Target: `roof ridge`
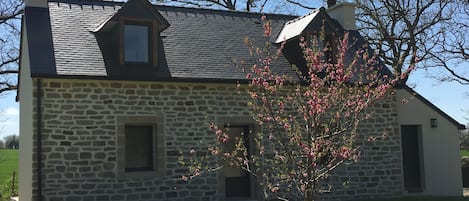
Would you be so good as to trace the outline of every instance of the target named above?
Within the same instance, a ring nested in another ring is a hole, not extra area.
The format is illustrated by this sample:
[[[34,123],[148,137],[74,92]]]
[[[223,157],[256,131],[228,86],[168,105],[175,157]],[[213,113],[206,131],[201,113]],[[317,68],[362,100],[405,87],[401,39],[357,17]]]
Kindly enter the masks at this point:
[[[293,15],[273,13],[266,13],[252,12],[236,10],[229,10],[209,8],[196,7],[180,6],[168,5],[158,4],[154,4],[152,3],[153,6],[164,8],[175,9],[196,10],[212,12],[230,13],[234,14],[257,15],[264,15],[278,17],[292,18],[297,18],[300,16],[296,15]],[[127,2],[124,0],[48,0],[48,2],[55,2],[59,3],[88,5],[101,6],[121,6]],[[106,5],[102,5],[103,2]],[[314,12],[316,10],[314,10],[310,12]]]
[[[307,14],[302,16],[300,16],[286,22],[286,25],[293,23],[307,17],[312,15],[315,14],[321,10],[319,9],[315,9],[313,10]]]

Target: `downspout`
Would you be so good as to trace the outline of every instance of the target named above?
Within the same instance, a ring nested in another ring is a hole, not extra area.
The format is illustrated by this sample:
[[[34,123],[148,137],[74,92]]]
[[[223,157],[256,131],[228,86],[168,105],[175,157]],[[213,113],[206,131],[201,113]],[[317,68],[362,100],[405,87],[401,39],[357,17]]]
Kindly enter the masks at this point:
[[[37,173],[38,201],[42,201],[42,118],[41,99],[42,95],[41,90],[42,90],[41,79],[37,79],[37,131]]]

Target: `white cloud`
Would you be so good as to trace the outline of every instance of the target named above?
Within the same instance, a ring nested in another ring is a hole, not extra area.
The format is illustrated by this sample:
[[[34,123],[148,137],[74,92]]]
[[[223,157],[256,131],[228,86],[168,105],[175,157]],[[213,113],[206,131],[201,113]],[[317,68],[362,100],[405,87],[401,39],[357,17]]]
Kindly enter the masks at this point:
[[[3,137],[14,134],[18,135],[19,133],[19,125],[18,121],[11,120],[0,122],[0,140],[4,139],[3,138]]]
[[[17,108],[10,107],[6,109],[2,112],[3,115],[12,116],[18,116],[19,114],[19,112]]]

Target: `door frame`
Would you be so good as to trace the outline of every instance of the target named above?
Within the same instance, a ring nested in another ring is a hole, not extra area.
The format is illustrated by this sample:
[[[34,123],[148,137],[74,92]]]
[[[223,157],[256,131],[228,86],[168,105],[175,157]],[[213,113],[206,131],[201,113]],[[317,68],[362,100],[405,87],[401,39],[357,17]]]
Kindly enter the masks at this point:
[[[250,116],[243,116],[239,117],[218,117],[216,122],[220,122],[216,125],[220,128],[225,128],[225,126],[249,126],[250,133],[254,134],[258,131],[260,131],[260,127],[256,123]],[[236,199],[236,197],[227,199],[226,195],[226,191],[225,174],[222,168],[218,173],[218,192],[219,192],[218,196],[218,200],[221,201]],[[256,178],[251,175],[250,178],[250,193],[249,200],[256,200],[262,197],[258,191],[259,185],[256,180]],[[255,144],[252,138],[249,138],[249,145],[251,149],[251,153],[257,153],[256,150]],[[247,197],[240,197],[245,199]]]
[[[425,188],[425,172],[424,163],[423,134],[423,130],[422,125],[408,124],[401,124],[399,128],[400,130],[400,140],[401,154],[402,180],[403,188],[406,192],[411,193],[419,193],[424,192]],[[409,188],[405,186],[405,177],[404,156],[403,137],[402,139],[403,132],[403,128],[404,126],[413,127],[417,128],[416,129],[416,133],[412,133],[416,135],[417,135],[417,146],[419,165],[420,183],[420,187],[418,188]]]

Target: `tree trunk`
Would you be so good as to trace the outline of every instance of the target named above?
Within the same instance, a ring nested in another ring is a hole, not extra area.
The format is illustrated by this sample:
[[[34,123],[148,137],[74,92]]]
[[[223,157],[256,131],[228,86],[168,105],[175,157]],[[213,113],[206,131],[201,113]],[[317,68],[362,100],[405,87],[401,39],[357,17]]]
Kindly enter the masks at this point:
[[[309,188],[311,189],[305,190],[304,198],[304,201],[314,201],[314,196],[313,189]]]

